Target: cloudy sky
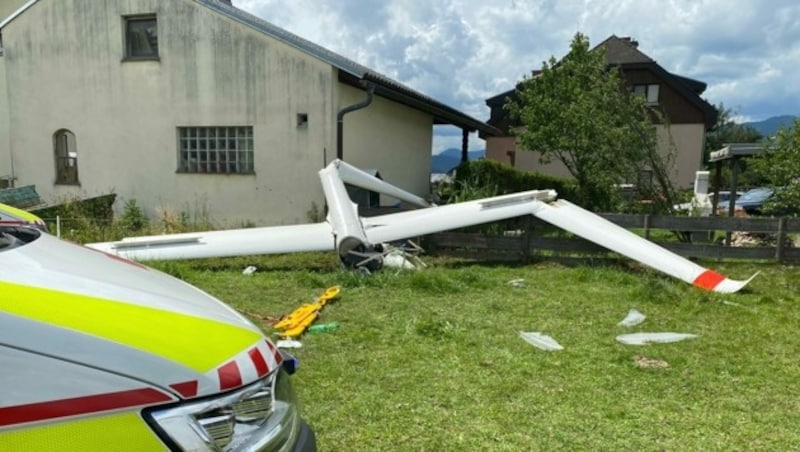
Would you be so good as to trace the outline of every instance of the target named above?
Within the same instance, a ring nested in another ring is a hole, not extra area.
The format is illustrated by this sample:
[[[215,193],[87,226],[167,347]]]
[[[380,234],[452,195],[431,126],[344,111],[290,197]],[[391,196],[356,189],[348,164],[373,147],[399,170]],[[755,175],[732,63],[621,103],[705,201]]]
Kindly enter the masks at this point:
[[[712,105],[721,103],[732,110],[740,121],[756,121],[783,114],[800,115],[800,2],[793,0],[618,0],[354,0],[233,0],[234,5],[437,99],[482,121],[490,115],[484,99],[512,88],[515,83],[550,57],[563,57],[575,32],[587,34],[593,46],[613,34],[632,37],[639,42],[639,48],[668,71],[706,82],[709,87],[703,95]],[[433,152],[460,145],[460,131],[451,127],[436,127]],[[483,149],[484,141],[472,136],[470,149]]]

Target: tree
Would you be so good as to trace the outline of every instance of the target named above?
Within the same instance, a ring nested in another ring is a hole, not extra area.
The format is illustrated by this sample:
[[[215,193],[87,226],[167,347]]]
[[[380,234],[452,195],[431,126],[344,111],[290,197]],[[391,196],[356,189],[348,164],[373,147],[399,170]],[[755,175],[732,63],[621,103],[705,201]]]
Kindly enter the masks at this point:
[[[616,184],[639,181],[644,173],[652,175],[654,184],[650,186],[638,186],[656,203],[659,210],[668,210],[676,197],[668,176],[674,151],[660,155],[654,122],[665,121],[664,117],[655,109],[647,107],[643,98],[635,95],[625,83],[618,68],[607,65],[603,48],[589,49],[589,39],[579,32],[573,38],[569,53],[559,61],[552,57],[542,65],[541,71],[525,78],[518,87],[518,99],[510,101],[506,107],[517,126],[513,130],[522,149],[538,151],[544,163],[554,160],[562,162],[577,182],[579,202],[593,210],[609,210],[617,199]]]
[[[768,138],[765,144],[763,152],[752,159],[750,163],[751,169],[764,178],[775,191],[765,204],[763,211],[768,214],[800,216],[800,120],[795,119],[791,128],[787,129],[782,129],[774,136]]]
[[[737,123],[733,119],[733,111],[721,104],[713,106],[717,112],[717,121],[707,132],[705,136],[705,146],[703,158],[704,166],[707,170],[714,171],[713,164],[709,162],[711,152],[720,150],[725,144],[734,143],[756,143],[762,140],[762,136],[755,128]],[[764,182],[756,172],[747,170],[749,162],[744,158],[740,163],[738,186],[752,186],[759,185]],[[731,168],[727,165],[722,165],[722,180],[731,180]]]
[[[722,148],[726,143],[755,143],[761,140],[762,136],[755,128],[734,122],[732,110],[720,103],[719,105],[713,105],[717,112],[717,121],[706,133],[704,161],[707,165],[710,152],[716,151]]]

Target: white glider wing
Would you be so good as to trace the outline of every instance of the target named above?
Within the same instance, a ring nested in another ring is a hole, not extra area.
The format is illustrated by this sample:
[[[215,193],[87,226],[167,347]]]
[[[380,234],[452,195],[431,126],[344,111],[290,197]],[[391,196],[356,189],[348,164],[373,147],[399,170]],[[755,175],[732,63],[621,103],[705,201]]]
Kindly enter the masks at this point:
[[[555,200],[557,195],[554,190],[535,190],[506,195],[391,214],[365,218],[362,219],[367,238],[372,243],[390,242],[433,233],[497,221],[531,214],[536,205]]]
[[[714,271],[701,266],[621,227],[599,216],[565,200],[559,200],[552,203],[538,203],[531,214],[552,224],[669,275],[704,289],[722,293],[730,293],[737,292],[751,281],[755,275],[744,281],[730,279]]]
[[[120,241],[87,244],[88,247],[134,260],[169,260],[285,253],[311,251],[331,251],[336,248],[330,225],[326,223],[315,223],[299,225],[240,229],[126,238]]]

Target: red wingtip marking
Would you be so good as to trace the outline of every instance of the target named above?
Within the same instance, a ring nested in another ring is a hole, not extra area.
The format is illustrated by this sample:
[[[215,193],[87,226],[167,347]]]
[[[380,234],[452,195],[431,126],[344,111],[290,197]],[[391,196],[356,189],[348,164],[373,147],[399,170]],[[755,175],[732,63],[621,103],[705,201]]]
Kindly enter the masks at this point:
[[[220,386],[221,390],[233,389],[242,385],[242,380],[238,365],[234,360],[222,366],[218,370],[218,374],[220,382]]]
[[[198,390],[198,381],[189,381],[170,385],[170,387],[182,395],[183,397],[187,398],[196,397]]]
[[[711,270],[706,270],[697,277],[692,283],[696,286],[708,290],[712,290],[720,283],[726,279],[724,276]]]

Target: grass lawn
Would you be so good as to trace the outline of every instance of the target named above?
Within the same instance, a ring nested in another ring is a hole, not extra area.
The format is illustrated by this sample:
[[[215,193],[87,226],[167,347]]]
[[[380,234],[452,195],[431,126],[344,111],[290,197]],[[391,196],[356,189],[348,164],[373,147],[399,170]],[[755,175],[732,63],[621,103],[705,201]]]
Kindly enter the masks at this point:
[[[326,307],[319,322],[339,322],[338,331],[303,335],[303,348],[294,351],[301,364],[293,382],[303,404],[304,416],[315,429],[320,450],[407,450],[420,451],[593,449],[598,450],[787,450],[800,448],[800,348],[798,294],[800,290],[800,268],[758,263],[709,264],[713,268],[738,280],[762,271],[743,294],[715,295],[630,263],[615,267],[565,267],[553,264],[501,265],[462,262],[422,256],[431,267],[418,273],[389,270],[366,276],[340,270],[331,253],[153,264],[228,302],[268,330],[265,317],[284,315],[332,285],[341,285],[341,298]],[[615,337],[626,332],[693,332],[698,338],[670,344],[631,346],[617,343]],[[547,353],[520,339],[518,331],[538,331],[554,337],[565,349]],[[648,316],[644,323],[628,328],[616,326],[632,308]],[[260,269],[248,277],[240,272],[250,264]],[[524,278],[524,287],[513,287],[509,280]]]

